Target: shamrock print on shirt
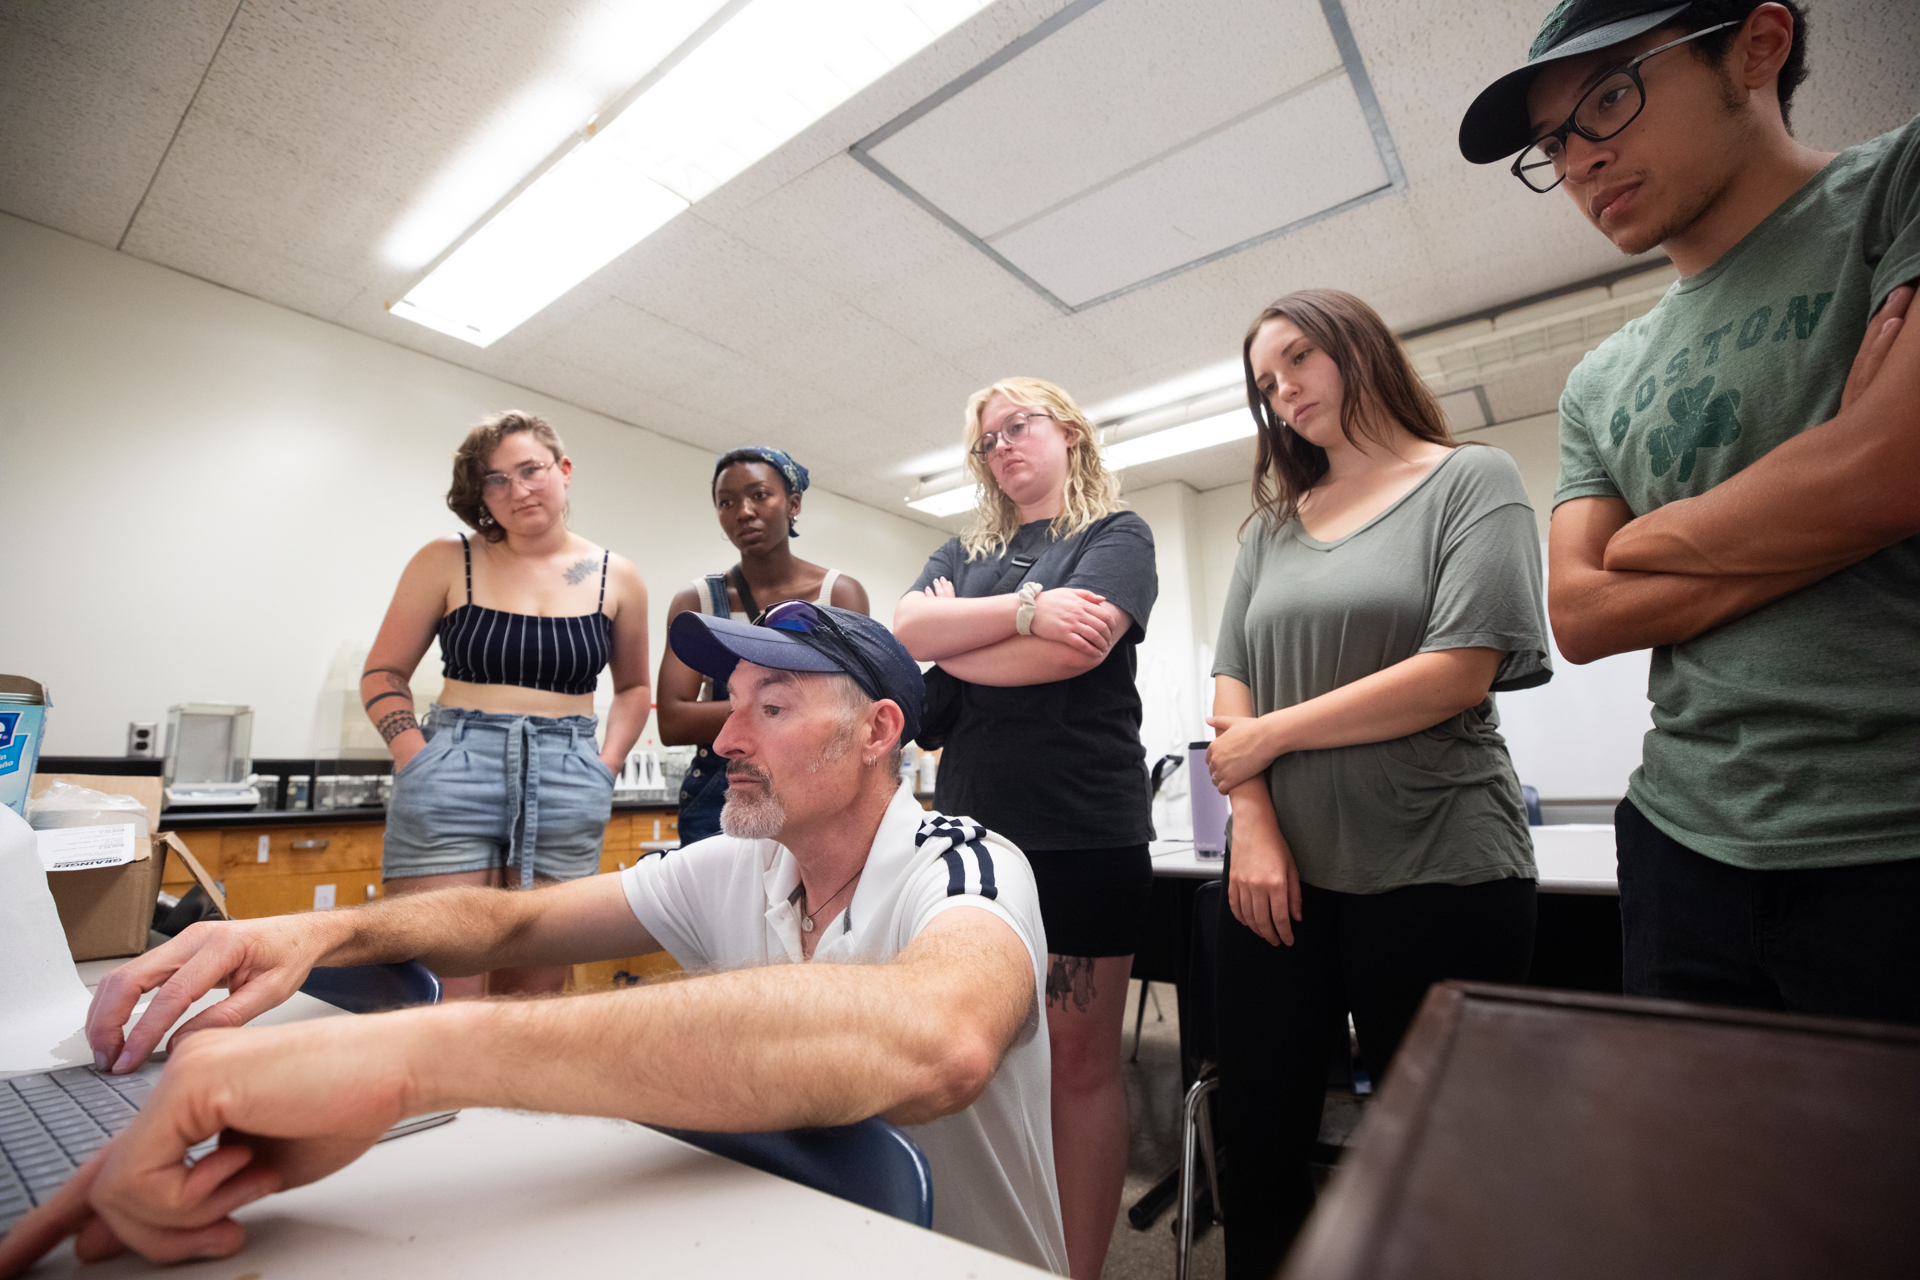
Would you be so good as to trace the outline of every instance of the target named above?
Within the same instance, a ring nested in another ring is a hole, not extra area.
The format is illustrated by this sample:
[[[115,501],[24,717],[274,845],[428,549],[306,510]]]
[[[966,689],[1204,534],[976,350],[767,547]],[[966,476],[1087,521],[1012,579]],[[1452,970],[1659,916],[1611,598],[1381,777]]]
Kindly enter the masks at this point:
[[[1694,386],[1677,389],[1667,398],[1666,406],[1672,423],[1649,430],[1646,439],[1654,475],[1663,476],[1679,461],[1678,481],[1685,482],[1691,478],[1698,448],[1724,446],[1740,438],[1741,426],[1737,412],[1741,397],[1739,390],[1727,390],[1714,395],[1715,377],[1710,375]]]

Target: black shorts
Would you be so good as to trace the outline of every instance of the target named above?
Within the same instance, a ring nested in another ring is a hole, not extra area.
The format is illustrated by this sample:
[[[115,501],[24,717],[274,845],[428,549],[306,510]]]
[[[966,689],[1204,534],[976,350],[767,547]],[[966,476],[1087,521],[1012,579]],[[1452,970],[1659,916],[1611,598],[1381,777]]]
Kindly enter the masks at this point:
[[[1152,884],[1152,866],[1147,844],[1109,848],[1034,852],[1026,854],[1033,869],[1050,953],[1082,957],[1130,956],[1137,951],[1145,925]]]

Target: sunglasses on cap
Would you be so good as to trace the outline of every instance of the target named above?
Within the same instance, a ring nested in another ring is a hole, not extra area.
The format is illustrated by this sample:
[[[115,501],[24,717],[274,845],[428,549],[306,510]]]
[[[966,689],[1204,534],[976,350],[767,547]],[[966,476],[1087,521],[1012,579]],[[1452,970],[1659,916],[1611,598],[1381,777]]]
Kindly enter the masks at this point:
[[[754,621],[754,625],[803,634],[823,631],[833,636],[860,667],[866,678],[867,686],[863,691],[876,700],[886,697],[884,681],[856,641],[830,614],[806,601],[791,600],[778,603],[764,610]]]

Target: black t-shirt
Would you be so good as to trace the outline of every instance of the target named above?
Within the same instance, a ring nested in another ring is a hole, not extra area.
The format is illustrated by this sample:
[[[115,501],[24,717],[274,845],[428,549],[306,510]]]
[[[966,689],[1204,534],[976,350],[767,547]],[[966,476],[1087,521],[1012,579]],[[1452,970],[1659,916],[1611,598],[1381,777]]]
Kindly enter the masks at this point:
[[[1009,593],[1025,581],[1094,591],[1125,612],[1133,624],[1098,667],[1076,678],[1039,685],[1001,688],[962,682],[959,717],[948,737],[938,776],[935,805],[944,813],[968,815],[1030,852],[1138,845],[1151,840],[1150,791],[1140,733],[1142,710],[1135,682],[1136,648],[1158,593],[1151,528],[1135,513],[1122,511],[1105,517],[1078,534],[1056,541],[1046,520],[1023,525],[1001,554],[968,562],[957,537],[935,552],[912,589],[921,590],[938,577],[947,577],[961,598]],[[1005,587],[1015,558],[1033,557],[1032,565]]]

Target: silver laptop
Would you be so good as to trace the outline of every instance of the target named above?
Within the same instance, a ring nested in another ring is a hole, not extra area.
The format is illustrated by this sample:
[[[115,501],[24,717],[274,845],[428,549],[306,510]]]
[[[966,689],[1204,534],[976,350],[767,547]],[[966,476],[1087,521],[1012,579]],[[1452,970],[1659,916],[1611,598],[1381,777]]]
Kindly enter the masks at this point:
[[[163,1064],[151,1061],[132,1073],[116,1076],[101,1073],[90,1067],[72,1067],[0,1079],[0,1235],[5,1233],[32,1208],[48,1200],[80,1165],[131,1121],[157,1081]],[[448,1111],[404,1119],[381,1137],[380,1142],[450,1121],[458,1112]],[[199,1144],[188,1153],[189,1163],[217,1147],[217,1138]]]

